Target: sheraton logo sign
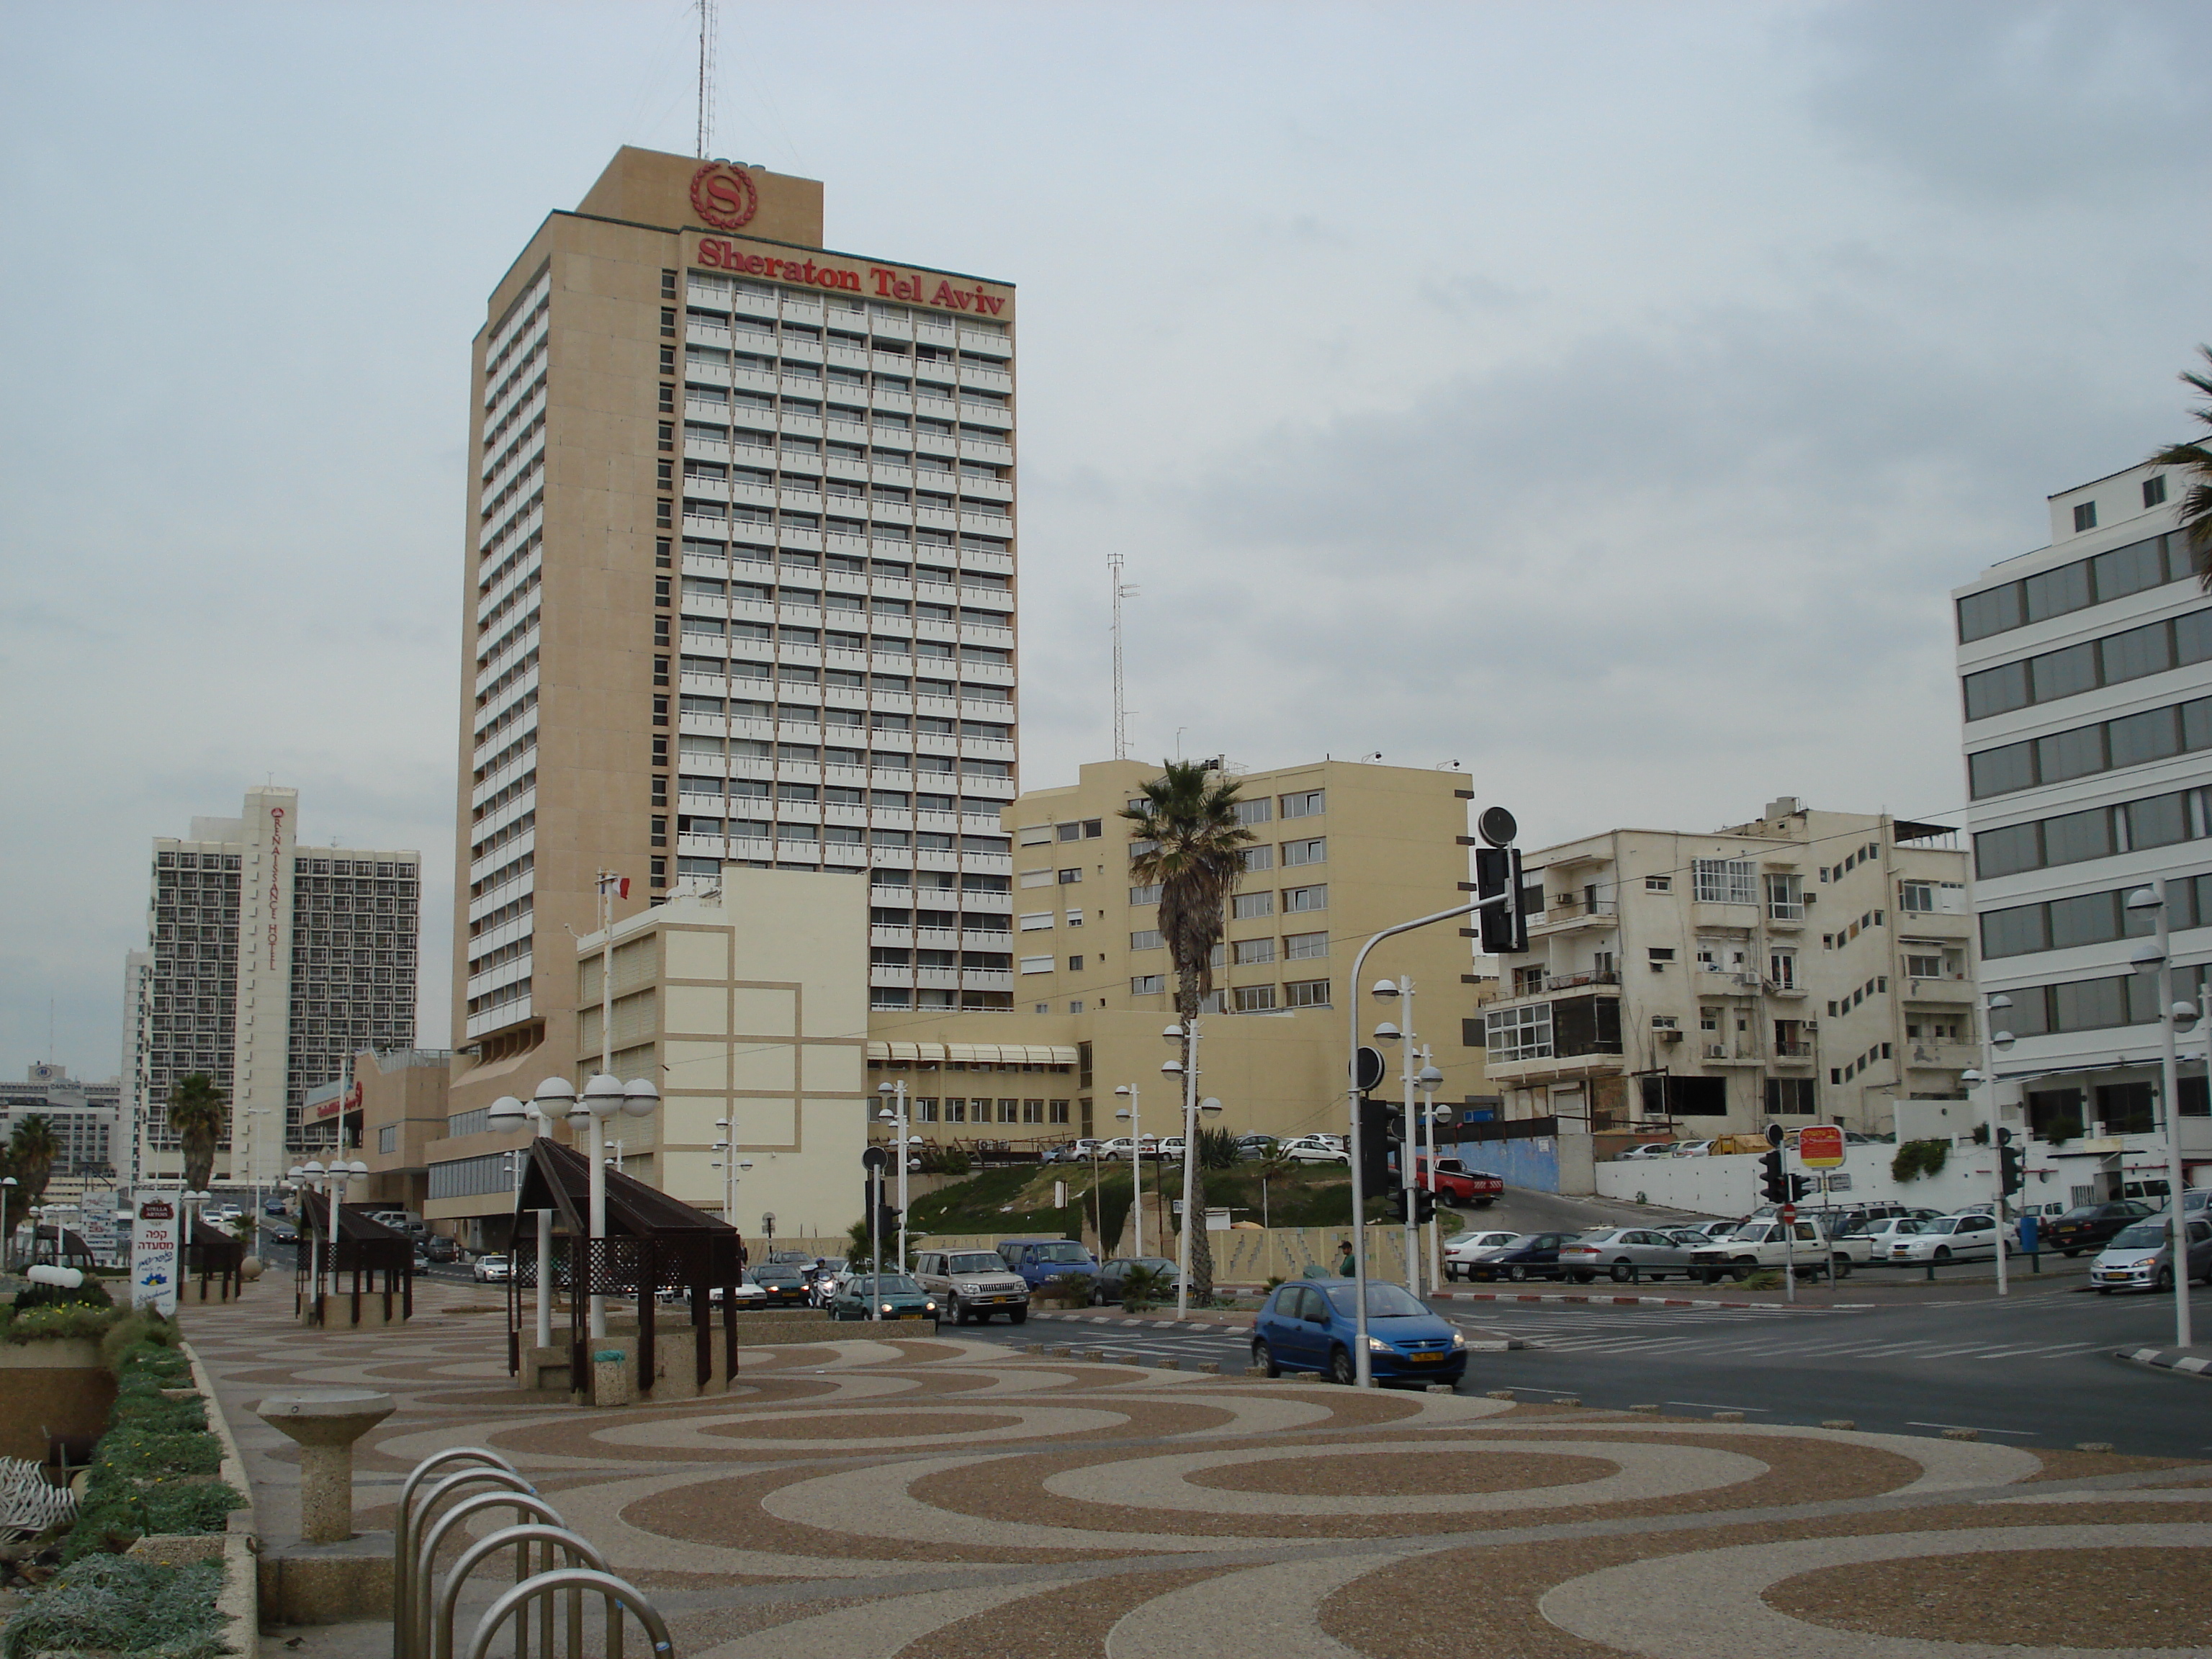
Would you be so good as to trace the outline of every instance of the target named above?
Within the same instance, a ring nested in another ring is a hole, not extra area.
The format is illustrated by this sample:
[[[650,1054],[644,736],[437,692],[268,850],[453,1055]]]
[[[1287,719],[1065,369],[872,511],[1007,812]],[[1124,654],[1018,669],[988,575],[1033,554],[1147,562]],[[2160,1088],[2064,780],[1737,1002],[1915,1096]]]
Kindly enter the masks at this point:
[[[854,267],[808,259],[794,259],[751,252],[720,239],[702,238],[695,261],[702,268],[764,277],[784,283],[872,295],[954,312],[991,317],[1000,314],[1006,297],[988,294],[979,285],[957,287],[948,278],[936,278],[933,289],[930,275],[874,265]]]
[[[748,173],[721,162],[708,162],[696,171],[690,189],[690,202],[702,222],[721,230],[738,230],[750,222],[758,210],[758,198],[756,187]]]

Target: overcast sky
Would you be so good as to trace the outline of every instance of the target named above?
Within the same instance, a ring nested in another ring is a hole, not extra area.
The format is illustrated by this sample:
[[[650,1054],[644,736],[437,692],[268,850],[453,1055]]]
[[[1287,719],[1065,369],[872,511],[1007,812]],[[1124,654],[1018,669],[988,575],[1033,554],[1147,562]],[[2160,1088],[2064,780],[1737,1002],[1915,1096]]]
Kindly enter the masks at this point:
[[[1961,799],[1945,592],[1991,562],[2045,544],[2046,494],[2127,465],[2186,428],[2174,374],[2209,336],[2205,155],[2212,9],[2200,3],[1208,5],[725,4],[716,152],[825,180],[830,246],[1019,283],[1024,779],[1045,787],[1109,751],[1106,555],[1127,556],[1132,726],[1139,756],[1223,751],[1254,767],[1378,750],[1392,763],[1465,765],[1479,801],[1511,805],[1533,844],[1617,824],[1711,829],[1790,793],[1823,807],[1941,817]],[[51,1056],[94,1079],[118,1070],[123,953],[143,942],[148,837],[236,810],[252,781],[297,786],[306,837],[425,852],[424,1042],[446,1041],[467,352],[488,290],[550,208],[574,206],[619,143],[692,149],[695,24],[678,0],[596,4],[0,3],[0,762],[9,785],[0,967],[0,1074]]]

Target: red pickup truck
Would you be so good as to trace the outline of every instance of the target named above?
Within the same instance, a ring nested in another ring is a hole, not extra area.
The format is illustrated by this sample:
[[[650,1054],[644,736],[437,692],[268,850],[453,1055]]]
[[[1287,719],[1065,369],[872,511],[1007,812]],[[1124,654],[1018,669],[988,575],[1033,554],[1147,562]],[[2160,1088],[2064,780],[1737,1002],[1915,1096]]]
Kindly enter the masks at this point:
[[[1455,1206],[1470,1205],[1478,1208],[1486,1207],[1504,1195],[1504,1184],[1500,1177],[1486,1172],[1469,1170],[1458,1158],[1441,1158],[1435,1160],[1433,1171],[1425,1156],[1418,1158],[1415,1168],[1416,1182],[1436,1192],[1441,1203]]]

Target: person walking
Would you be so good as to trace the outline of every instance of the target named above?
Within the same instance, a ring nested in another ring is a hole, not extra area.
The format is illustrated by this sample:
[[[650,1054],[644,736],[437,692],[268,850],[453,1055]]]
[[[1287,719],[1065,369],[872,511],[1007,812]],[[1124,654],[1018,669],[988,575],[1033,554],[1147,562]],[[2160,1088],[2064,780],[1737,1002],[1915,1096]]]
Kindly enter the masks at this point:
[[[1355,1273],[1353,1252],[1351,1242],[1347,1239],[1340,1242],[1339,1258],[1335,1268],[1337,1275],[1342,1277],[1353,1277]]]

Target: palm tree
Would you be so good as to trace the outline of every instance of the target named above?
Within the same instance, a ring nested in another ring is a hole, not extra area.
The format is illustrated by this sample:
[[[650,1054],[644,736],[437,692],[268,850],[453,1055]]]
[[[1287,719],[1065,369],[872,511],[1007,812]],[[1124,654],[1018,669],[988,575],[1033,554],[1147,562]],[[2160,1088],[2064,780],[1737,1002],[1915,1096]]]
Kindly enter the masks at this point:
[[[167,1122],[181,1144],[184,1158],[184,1186],[188,1190],[205,1190],[211,1176],[216,1149],[227,1123],[223,1099],[209,1074],[196,1072],[182,1078],[171,1090],[167,1106]]]
[[[2183,468],[2190,484],[2179,507],[2179,522],[2191,549],[2193,569],[2204,590],[2212,590],[2212,446],[2198,441],[2170,445],[2150,456],[2148,465]],[[2197,394],[2212,398],[2212,375],[2186,369],[2177,377]],[[2191,418],[2203,426],[2212,428],[2212,404],[2201,404],[2191,411]],[[2212,366],[2212,345],[2199,345],[2199,355]]]
[[[1193,1057],[1188,1033],[1204,1000],[1211,994],[1213,953],[1224,939],[1229,901],[1243,871],[1243,849],[1257,839],[1237,821],[1237,784],[1231,779],[1218,778],[1200,762],[1164,761],[1163,775],[1142,785],[1142,799],[1123,811],[1134,847],[1129,873],[1136,884],[1159,886],[1158,927],[1176,975],[1176,1006],[1185,1033],[1182,1059],[1187,1078]],[[1190,1289],[1199,1301],[1212,1300],[1212,1262],[1206,1230],[1194,1223],[1206,1213],[1203,1176],[1194,1165],[1192,1199],[1183,1222],[1190,1246]]]
[[[23,1214],[41,1201],[54,1164],[64,1149],[47,1118],[33,1113],[17,1121],[8,1147],[9,1170],[19,1182],[11,1209],[19,1206]]]

